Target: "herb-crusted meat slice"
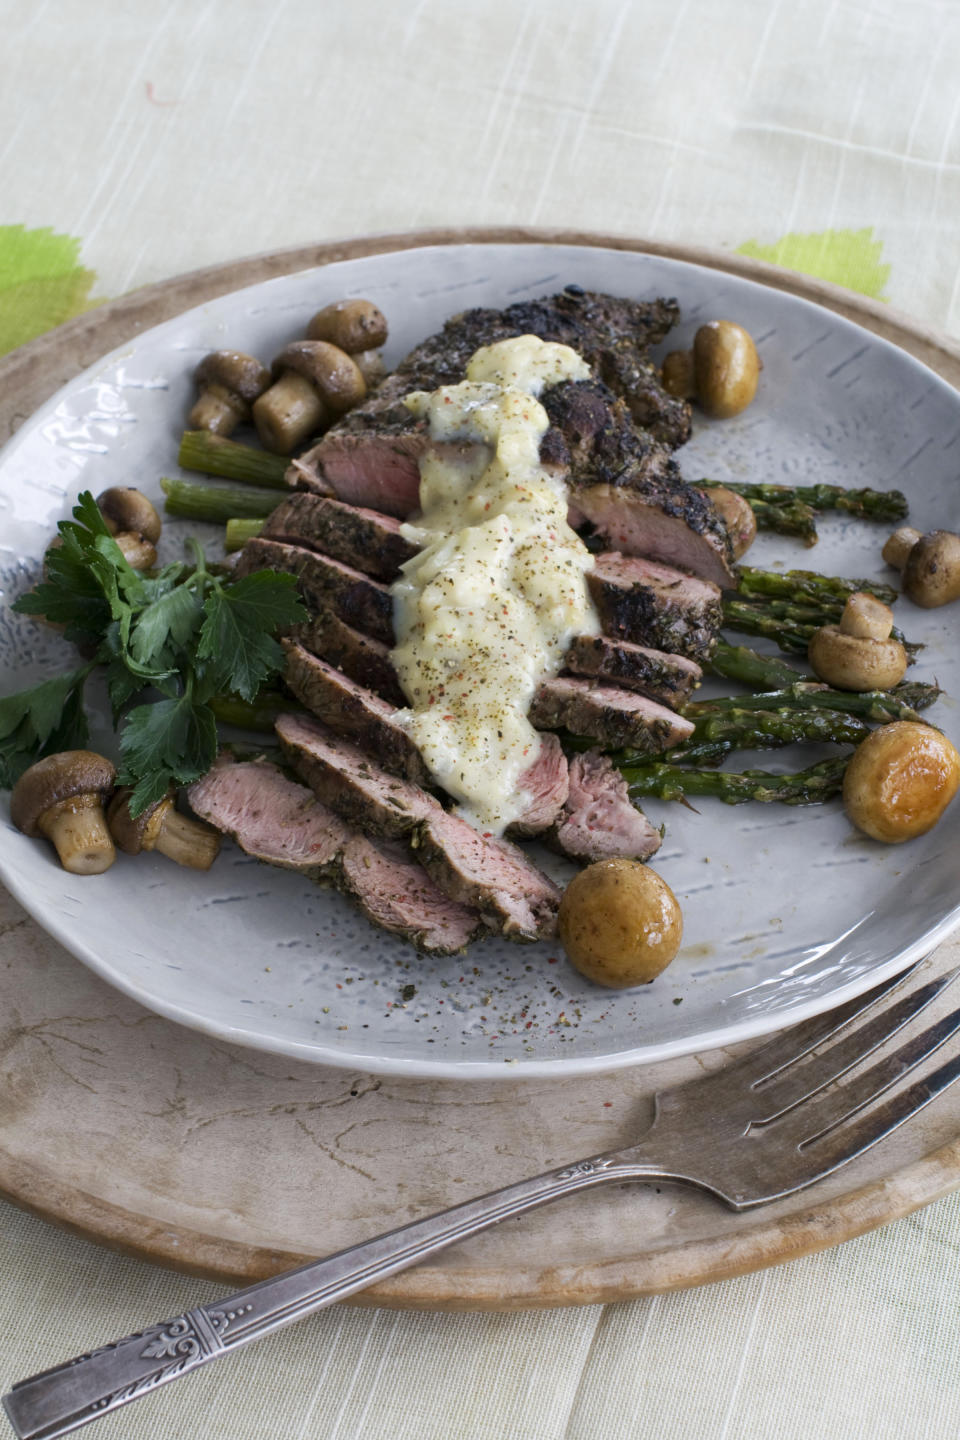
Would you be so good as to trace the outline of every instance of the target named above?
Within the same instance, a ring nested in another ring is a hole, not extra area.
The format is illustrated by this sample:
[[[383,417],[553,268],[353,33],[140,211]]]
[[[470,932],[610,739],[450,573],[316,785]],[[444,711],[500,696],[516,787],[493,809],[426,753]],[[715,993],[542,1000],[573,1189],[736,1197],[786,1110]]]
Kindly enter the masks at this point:
[[[438,955],[459,953],[486,931],[478,912],[449,898],[437,887],[423,868],[410,855],[406,848],[396,842],[374,841],[363,835],[356,835],[346,844],[341,858],[342,885],[364,914],[377,926],[411,941],[419,950]]]
[[[284,679],[291,692],[315,715],[335,733],[343,735],[379,759],[385,770],[421,785],[429,784],[431,777],[417,747],[407,732],[394,719],[394,707],[294,641],[284,639],[285,663]]]
[[[675,707],[685,705],[702,680],[702,668],[688,658],[601,635],[580,635],[573,640],[564,657],[564,668],[575,674],[607,681],[644,694],[669,706]]]
[[[409,837],[417,825],[437,806],[437,802],[420,788],[399,777],[389,774],[358,747],[336,735],[312,717],[290,713],[278,717],[275,728],[289,763],[321,801],[348,822],[369,835],[391,839]]]
[[[699,663],[707,660],[715,644],[722,620],[721,594],[718,587],[709,582],[686,575],[670,567],[614,552],[606,552],[596,556],[594,566],[587,574],[587,583],[606,635],[687,657]]]
[[[643,756],[659,754],[686,739],[693,730],[693,723],[645,696],[582,679],[561,676],[544,682],[537,690],[530,709],[530,719],[535,726],[548,729],[563,728],[578,736],[589,737],[614,748],[628,748]]]
[[[453,898],[477,908],[490,927],[512,939],[526,941],[547,938],[554,933],[561,894],[559,888],[531,862],[519,848],[506,841],[484,836],[456,815],[436,808],[417,827],[412,838],[417,857],[441,889]]]
[[[403,517],[417,508],[419,489],[418,462],[425,444],[425,426],[412,417],[402,402],[407,393],[459,382],[473,353],[479,348],[524,333],[568,345],[578,351],[615,396],[622,397],[634,419],[656,440],[671,448],[684,443],[690,434],[690,406],[665,393],[646,351],[664,338],[679,316],[675,300],[634,301],[570,287],[559,294],[517,303],[503,309],[471,309],[449,320],[442,330],[417,346],[371,396],[331,429],[314,448],[292,463],[287,477],[291,486],[314,489]]]
[[[570,764],[568,799],[562,815],[550,834],[550,843],[570,858],[585,863],[613,858],[648,859],[661,845],[661,834],[630,800],[626,782],[608,757],[594,750],[574,756]]]
[[[649,432],[636,427],[626,406],[603,383],[592,381],[564,382],[545,391],[540,401],[567,448],[572,507],[593,524],[610,547],[683,568],[725,587],[735,583],[729,534],[718,512],[704,493],[686,482],[668,449]]]
[[[385,771],[357,747],[335,736],[313,717],[289,714],[278,717],[275,728],[290,764],[325,804],[370,836],[403,839],[446,896],[478,910],[488,928],[516,940],[542,939],[553,932],[561,892],[516,846],[480,834],[459,817],[444,811],[435,799],[417,787]]]
[[[388,645],[393,643],[393,601],[389,590],[385,585],[334,559],[298,545],[257,537],[245,543],[237,569],[239,576],[263,569],[272,569],[295,575],[304,601],[313,610],[329,608],[346,623]]]
[[[417,547],[400,534],[400,522],[394,517],[326,497],[301,492],[292,495],[279,506],[266,521],[260,537],[289,542],[319,551],[379,580],[388,581],[395,579],[404,563],[417,553]]]
[[[304,874],[311,879],[331,878],[338,858],[351,833],[349,827],[308,789],[287,777],[278,767],[262,759],[238,762],[222,755],[207,774],[187,789],[188,802],[196,814],[233,839],[248,854],[261,861]]]
[[[402,708],[407,703],[391,660],[389,648],[383,643],[363,634],[339,619],[331,610],[318,611],[309,621],[296,627],[290,635],[309,651],[330,663],[350,678],[374,692],[395,708]]]

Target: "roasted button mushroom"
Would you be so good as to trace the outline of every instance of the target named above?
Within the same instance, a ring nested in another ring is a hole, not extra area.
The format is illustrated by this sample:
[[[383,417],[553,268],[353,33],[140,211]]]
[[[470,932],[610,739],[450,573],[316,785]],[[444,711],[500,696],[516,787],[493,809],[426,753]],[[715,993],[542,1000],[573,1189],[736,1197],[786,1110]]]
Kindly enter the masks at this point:
[[[573,966],[589,979],[612,988],[624,988],[650,982],[674,959],[682,940],[682,919],[679,904],[667,883],[647,866],[629,859],[612,859],[594,863],[578,873],[567,886],[558,911],[558,935]]]
[[[196,369],[194,376],[200,395],[189,414],[189,426],[193,429],[202,429],[221,436],[230,436],[238,424],[250,420],[252,403],[271,385],[270,370],[253,356],[230,350],[221,350],[209,353]]]
[[[274,384],[253,404],[253,418],[263,444],[274,453],[288,454],[335,415],[345,412],[365,398],[366,386],[362,373],[354,360],[341,349],[325,341],[304,340],[290,344],[278,355],[273,365]]]
[[[146,496],[134,487],[111,487],[97,496],[97,505],[110,531],[128,562],[134,569],[145,570],[155,565],[157,557],[156,546],[162,530],[162,521],[156,509]]]
[[[157,850],[178,864],[201,870],[210,869],[220,849],[221,837],[217,831],[176,811],[172,792],[134,818],[130,813],[129,804],[132,790],[126,786],[116,791],[107,812],[108,825],[116,845],[126,854],[135,855],[143,851]]]
[[[937,529],[924,535],[909,527],[902,527],[891,535],[883,548],[883,560],[902,571],[904,593],[912,602],[924,608],[936,608],[960,598],[960,534]]]
[[[729,418],[743,411],[755,397],[761,364],[753,339],[745,329],[732,321],[718,319],[701,326],[695,334],[692,352],[675,351],[666,356],[662,368],[662,381],[668,392],[681,398],[696,399],[704,411],[713,418]]]
[[[379,308],[369,301],[360,299],[338,301],[325,307],[310,320],[307,332],[307,339],[327,341],[351,355],[380,348],[387,339],[387,321]]]
[[[960,756],[950,741],[936,728],[919,722],[901,721],[885,725],[872,732],[856,749],[844,773],[843,802],[850,821],[873,839],[892,844],[905,842],[927,832],[936,824],[960,786]]]
[[[869,594],[858,592],[848,598],[839,625],[822,626],[810,639],[807,656],[818,677],[834,687],[852,691],[865,691],[891,688],[902,680],[907,668],[907,657],[903,645],[891,636],[893,617],[890,608]]]
[[[115,859],[115,850],[103,812],[103,805],[115,785],[115,767],[107,760],[89,750],[60,752],[40,760],[24,772],[13,789],[11,800],[11,819],[19,830],[31,837],[42,835],[54,844],[64,869],[74,874],[98,874],[109,868]]]

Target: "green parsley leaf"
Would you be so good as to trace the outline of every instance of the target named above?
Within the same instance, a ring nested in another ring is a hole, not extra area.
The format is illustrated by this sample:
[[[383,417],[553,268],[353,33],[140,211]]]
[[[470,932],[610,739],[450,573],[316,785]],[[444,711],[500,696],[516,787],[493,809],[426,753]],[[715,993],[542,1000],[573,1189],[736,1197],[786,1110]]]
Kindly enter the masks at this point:
[[[127,716],[120,736],[121,762],[119,783],[135,787],[130,802],[130,812],[135,816],[164,795],[171,786],[189,783],[205,774],[214,762],[217,752],[217,735],[214,714],[207,705],[196,703],[189,692],[177,698],[168,698],[134,707]]]
[[[83,706],[83,688],[93,664],[88,664],[6,698],[0,699],[0,787],[11,788],[26,769],[44,754],[85,747],[89,732]]]
[[[272,634],[279,628],[287,628],[305,617],[305,611],[297,596],[295,577],[268,571],[259,571],[224,586],[218,586],[208,595],[205,606],[206,613],[197,650],[198,659],[207,662],[203,677],[206,693],[222,690],[252,701],[263,683],[282,666],[282,650]]]

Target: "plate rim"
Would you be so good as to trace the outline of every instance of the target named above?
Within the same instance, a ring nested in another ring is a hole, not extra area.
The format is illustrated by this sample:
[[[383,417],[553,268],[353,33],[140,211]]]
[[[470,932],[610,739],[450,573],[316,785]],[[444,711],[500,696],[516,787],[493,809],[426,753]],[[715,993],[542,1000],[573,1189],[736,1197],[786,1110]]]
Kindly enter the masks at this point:
[[[824,282],[744,257],[713,251],[579,231],[466,227],[456,230],[403,232],[272,252],[187,273],[108,303],[27,344],[0,362],[0,395],[5,394],[6,368],[30,370],[46,361],[57,335],[71,343],[117,324],[134,323],[134,334],[124,332],[93,358],[86,354],[79,370],[60,381],[23,419],[31,422],[62,390],[142,334],[220,298],[266,281],[344,261],[439,246],[524,245],[579,246],[636,253],[728,273],[821,307],[858,326],[922,364],[953,390],[960,390],[960,346],[880,304]],[[683,1040],[668,1042],[639,1056],[634,1048],[605,1055],[512,1061],[509,1056],[487,1061],[413,1059],[322,1050],[297,1040],[265,1039],[262,1034],[185,1011],[177,1002],[157,999],[103,962],[89,946],[77,942],[62,923],[43,919],[40,926],[106,983],[163,1017],[213,1038],[314,1064],[387,1076],[430,1080],[515,1081],[608,1074],[696,1052]],[[864,976],[854,978],[831,996],[831,1005],[840,1004],[931,952],[960,925],[960,911],[954,911],[893,959]],[[698,1037],[700,1051],[738,1044],[774,1033],[762,1014],[720,1034],[709,1031]],[[794,1005],[778,1018],[777,1030],[825,1009],[821,1002]],[[887,332],[912,334],[919,351],[933,346],[947,362],[948,374]],[[33,916],[28,890],[0,864],[0,878],[21,905]],[[216,289],[180,304],[184,291],[211,283]],[[158,302],[173,308],[160,317],[151,314]],[[0,434],[6,407],[0,402]]]

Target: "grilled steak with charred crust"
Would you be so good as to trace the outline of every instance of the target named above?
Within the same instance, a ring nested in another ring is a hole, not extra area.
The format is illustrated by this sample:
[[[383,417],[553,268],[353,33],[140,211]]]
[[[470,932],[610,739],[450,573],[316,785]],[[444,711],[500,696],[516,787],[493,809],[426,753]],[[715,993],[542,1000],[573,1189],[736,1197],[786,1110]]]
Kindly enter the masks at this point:
[[[425,423],[414,419],[402,401],[407,392],[459,382],[476,348],[525,332],[573,346],[593,368],[594,379],[584,382],[566,382],[546,391],[542,399],[552,424],[540,447],[544,464],[568,468],[573,493],[571,519],[587,517],[617,548],[672,563],[724,585],[733,583],[732,554],[726,528],[709,498],[684,481],[669,452],[689,437],[689,405],[664,394],[644,350],[654,336],[661,338],[677,313],[672,301],[646,306],[608,296],[565,293],[501,310],[473,310],[448,322],[444,329],[418,346],[370,398],[333,427],[314,449],[290,465],[290,484],[327,493],[332,489],[341,500],[405,516],[418,508],[419,460],[428,442]]]
[[[628,748],[643,756],[659,754],[688,738],[694,727],[692,723],[645,696],[583,679],[562,676],[546,681],[537,689],[528,716],[535,726],[546,729],[565,729],[575,735],[590,738],[615,748]]]
[[[443,893],[419,863],[412,858],[406,848],[395,842],[375,841],[357,834],[346,845],[341,857],[342,888],[348,893],[369,920],[380,927],[409,940],[421,951],[438,955],[460,953],[472,941],[486,933],[486,927],[477,911],[452,899]]]
[[[701,667],[688,658],[601,635],[595,636],[580,635],[572,641],[564,657],[564,668],[574,674],[607,681],[638,692],[671,707],[686,704],[703,679]]]
[[[261,537],[295,544],[320,551],[381,581],[390,581],[396,578],[402,565],[416,554],[418,547],[400,535],[400,523],[395,517],[306,492],[299,492],[290,496],[268,518],[261,533]]]
[[[513,844],[482,835],[457,816],[444,811],[437,801],[412,784],[389,774],[355,746],[339,738],[310,716],[280,715],[275,726],[289,762],[326,805],[369,835],[403,839],[446,896],[477,909],[490,929],[517,941],[545,938],[554,932],[560,890]]]
[[[336,667],[351,679],[364,686],[398,709],[408,704],[391,661],[389,647],[344,623],[330,609],[315,612],[309,621],[295,627],[290,637],[298,641],[307,650]]]
[[[430,785],[431,775],[410,735],[394,719],[394,707],[294,641],[283,640],[285,659],[284,681],[291,692],[315,715],[337,733],[346,736],[361,748],[377,756],[385,769],[420,785]]]
[[[244,545],[236,573],[242,576],[261,569],[272,569],[295,575],[305,603],[314,610],[329,608],[344,622],[386,644],[393,644],[393,601],[389,590],[385,585],[330,557],[300,546],[262,538],[253,538]]]
[[[621,638],[687,657],[699,663],[708,659],[716,641],[722,619],[720,592],[716,586],[662,565],[635,557],[611,552],[598,555],[586,578],[604,633],[612,638]]]

